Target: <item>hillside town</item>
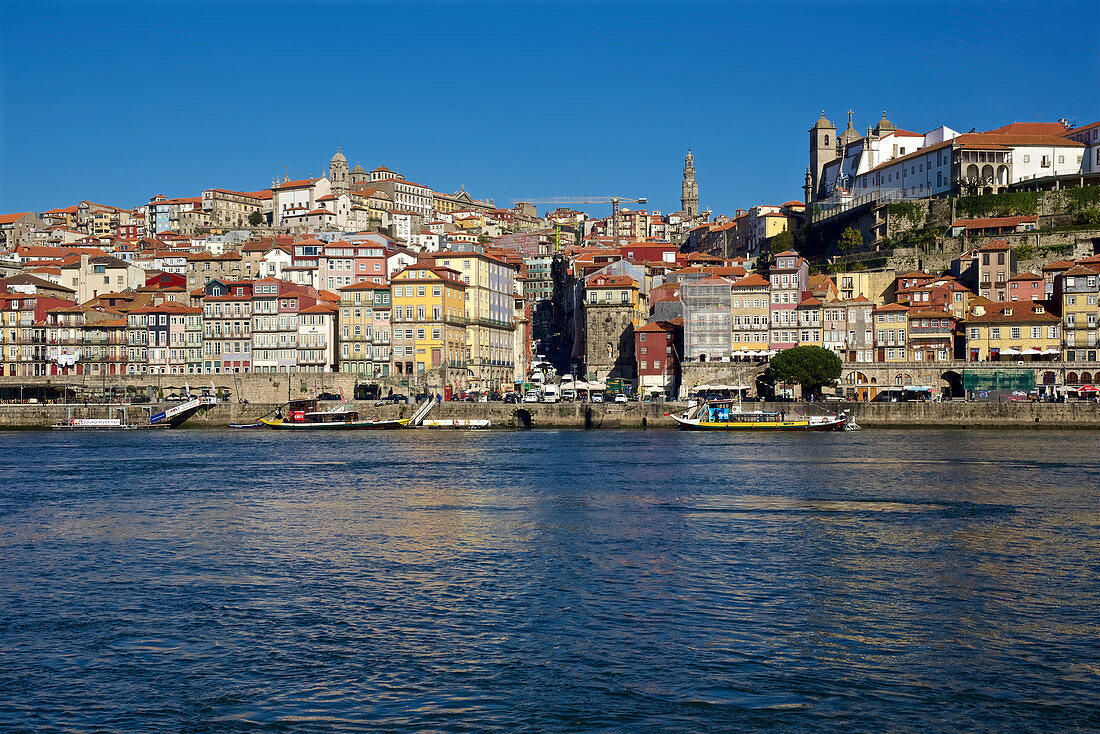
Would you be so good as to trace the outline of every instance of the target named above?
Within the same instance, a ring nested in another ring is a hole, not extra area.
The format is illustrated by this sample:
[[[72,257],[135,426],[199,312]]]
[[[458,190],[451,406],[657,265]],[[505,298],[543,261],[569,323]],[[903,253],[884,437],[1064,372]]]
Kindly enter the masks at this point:
[[[380,164],[368,171],[336,150],[322,176],[278,180],[250,192],[216,187],[180,196],[157,193],[138,206],[82,202],[0,217],[0,375],[29,383],[55,376],[234,375],[273,373],[344,373],[385,389],[449,394],[522,392],[536,366],[543,363],[591,384],[618,385],[634,399],[676,399],[705,383],[755,378],[774,353],[811,344],[834,351],[845,365],[837,395],[868,401],[885,389],[920,387],[943,397],[962,397],[968,367],[1033,371],[1037,398],[1058,398],[1096,390],[1100,283],[1100,124],[1013,122],[989,131],[960,133],[946,126],[915,134],[883,118],[859,133],[850,112],[843,132],[823,115],[809,128],[808,166],[791,191],[802,189],[802,199],[750,204],[720,213],[702,207],[694,155],[685,155],[679,211],[644,209],[645,196],[517,201],[504,207],[463,190],[443,193]],[[611,214],[600,219],[577,207],[611,203]]]

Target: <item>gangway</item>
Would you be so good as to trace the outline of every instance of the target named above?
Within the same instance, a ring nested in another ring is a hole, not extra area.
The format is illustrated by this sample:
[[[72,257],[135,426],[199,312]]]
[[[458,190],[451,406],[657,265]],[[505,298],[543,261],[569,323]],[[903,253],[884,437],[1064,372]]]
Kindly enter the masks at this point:
[[[211,405],[217,402],[216,397],[209,396],[205,397],[194,397],[187,401],[151,416],[150,425],[166,424],[174,428],[179,426],[205,405]]]
[[[419,405],[407,425],[409,427],[415,427],[421,424],[435,405],[436,401],[429,399]]]

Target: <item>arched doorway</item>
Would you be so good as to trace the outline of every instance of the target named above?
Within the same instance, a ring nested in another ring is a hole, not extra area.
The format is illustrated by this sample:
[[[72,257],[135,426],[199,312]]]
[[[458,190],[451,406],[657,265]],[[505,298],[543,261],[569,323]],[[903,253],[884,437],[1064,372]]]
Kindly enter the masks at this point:
[[[958,372],[952,371],[946,371],[941,376],[941,380],[946,384],[942,389],[944,397],[951,399],[965,397],[965,392],[963,388],[963,381],[962,377]]]
[[[1076,372],[1068,372],[1066,376],[1066,385],[1075,385],[1080,384],[1078,380],[1078,376]]]

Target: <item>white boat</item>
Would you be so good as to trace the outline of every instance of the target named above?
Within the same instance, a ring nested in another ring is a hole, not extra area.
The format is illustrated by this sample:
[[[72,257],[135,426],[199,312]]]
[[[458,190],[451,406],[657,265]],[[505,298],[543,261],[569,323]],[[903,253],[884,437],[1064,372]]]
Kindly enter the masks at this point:
[[[491,421],[488,419],[473,419],[447,418],[445,419],[437,419],[425,420],[421,425],[425,428],[436,429],[440,428],[461,429],[486,429],[491,427]]]

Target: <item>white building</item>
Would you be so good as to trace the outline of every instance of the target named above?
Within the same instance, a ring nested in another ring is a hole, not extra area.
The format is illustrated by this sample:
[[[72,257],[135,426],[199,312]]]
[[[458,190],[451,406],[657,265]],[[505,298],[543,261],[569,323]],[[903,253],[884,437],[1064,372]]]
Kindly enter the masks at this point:
[[[291,181],[286,179],[282,182],[273,186],[272,219],[274,226],[283,225],[286,217],[294,217],[307,214],[319,208],[318,202],[321,198],[331,194],[331,183],[327,177],[322,177]]]

